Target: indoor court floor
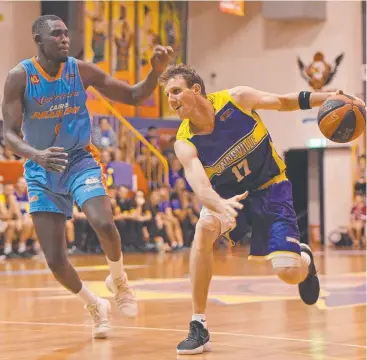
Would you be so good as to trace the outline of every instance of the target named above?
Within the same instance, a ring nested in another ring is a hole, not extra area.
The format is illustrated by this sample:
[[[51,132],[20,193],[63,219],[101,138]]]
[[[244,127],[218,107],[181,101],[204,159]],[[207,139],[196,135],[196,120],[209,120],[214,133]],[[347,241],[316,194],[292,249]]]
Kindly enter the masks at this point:
[[[297,288],[283,284],[271,273],[270,264],[250,262],[244,249],[235,250],[231,253],[226,250],[216,250],[214,275],[210,290],[207,317],[213,348],[212,352],[193,356],[192,359],[219,360],[261,359],[266,360],[359,360],[366,359],[366,260],[364,251],[328,250],[326,255],[317,252],[315,256],[319,270],[322,291],[320,301],[314,306],[308,307],[299,300]],[[187,359],[191,356],[176,355],[176,344],[187,336],[191,314],[190,291],[188,276],[189,250],[172,254],[125,254],[125,262],[130,281],[139,299],[139,318],[131,320],[121,317],[113,304],[111,337],[106,340],[91,340],[91,320],[80,301],[59,286],[41,260],[13,260],[0,262],[1,297],[0,302],[0,359],[53,360],[80,359],[107,360],[118,359],[141,360]],[[104,256],[76,256],[71,258],[83,280],[99,295],[113,300],[103,284],[108,273]]]

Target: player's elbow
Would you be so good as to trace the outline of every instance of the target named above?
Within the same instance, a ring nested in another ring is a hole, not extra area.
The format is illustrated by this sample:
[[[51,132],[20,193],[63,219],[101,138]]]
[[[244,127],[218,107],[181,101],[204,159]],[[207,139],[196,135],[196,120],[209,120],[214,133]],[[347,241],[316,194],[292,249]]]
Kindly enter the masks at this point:
[[[129,96],[129,103],[127,104],[131,105],[138,106],[143,104],[147,97],[142,94],[138,87],[132,87],[131,90],[131,96]]]
[[[18,132],[11,128],[5,127],[4,130],[4,137],[5,145],[9,147],[12,151],[13,150],[13,146],[14,140],[16,137],[20,137],[20,132]]]
[[[10,129],[5,128],[3,136],[4,136],[4,141],[6,146],[12,148],[12,139],[14,135],[14,132]]]

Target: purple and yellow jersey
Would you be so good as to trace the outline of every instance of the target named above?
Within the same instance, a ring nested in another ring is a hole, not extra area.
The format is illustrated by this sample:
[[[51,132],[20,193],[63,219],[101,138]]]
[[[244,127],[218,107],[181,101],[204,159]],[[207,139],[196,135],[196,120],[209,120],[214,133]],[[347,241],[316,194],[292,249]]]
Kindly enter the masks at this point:
[[[37,149],[42,150],[52,146],[65,148],[67,152],[85,147],[90,143],[91,131],[91,126],[89,114],[86,105],[86,93],[80,76],[76,59],[68,56],[67,62],[61,64],[60,70],[54,78],[50,77],[42,68],[35,58],[28,59],[20,63],[27,73],[27,79],[24,100],[23,131],[25,140],[28,144]]]
[[[275,150],[272,140],[264,124],[256,112],[243,109],[233,98],[227,89],[208,95],[208,99],[212,104],[215,110],[215,124],[213,132],[208,135],[195,135],[191,130],[188,119],[183,120],[177,133],[176,140],[183,140],[196,148],[200,160],[213,187],[221,196],[226,197],[235,194],[239,194],[247,190],[263,189],[273,184],[286,180],[285,170],[286,166]]]

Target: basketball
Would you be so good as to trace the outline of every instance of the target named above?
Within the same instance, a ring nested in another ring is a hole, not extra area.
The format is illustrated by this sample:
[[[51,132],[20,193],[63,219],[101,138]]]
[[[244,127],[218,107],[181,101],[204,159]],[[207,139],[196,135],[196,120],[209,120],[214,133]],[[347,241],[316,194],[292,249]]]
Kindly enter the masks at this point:
[[[352,141],[359,137],[364,132],[366,125],[366,111],[365,106],[361,100],[346,94],[339,94],[331,97],[323,103],[318,112],[318,125],[323,135],[330,140],[337,143],[347,143]]]

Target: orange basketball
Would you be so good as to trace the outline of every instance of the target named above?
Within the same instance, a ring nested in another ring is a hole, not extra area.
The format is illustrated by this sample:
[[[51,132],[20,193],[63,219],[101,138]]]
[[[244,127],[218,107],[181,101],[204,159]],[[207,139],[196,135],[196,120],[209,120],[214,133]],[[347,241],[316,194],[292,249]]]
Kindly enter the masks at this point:
[[[323,103],[318,112],[318,125],[323,135],[330,140],[337,143],[347,143],[356,139],[364,132],[366,125],[366,109],[363,102],[349,95],[344,94],[340,94],[331,97]]]

